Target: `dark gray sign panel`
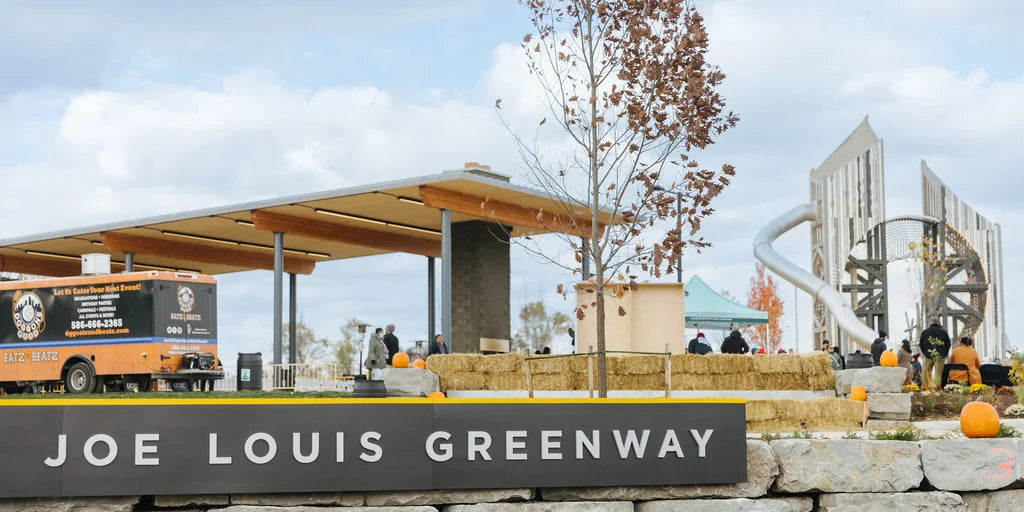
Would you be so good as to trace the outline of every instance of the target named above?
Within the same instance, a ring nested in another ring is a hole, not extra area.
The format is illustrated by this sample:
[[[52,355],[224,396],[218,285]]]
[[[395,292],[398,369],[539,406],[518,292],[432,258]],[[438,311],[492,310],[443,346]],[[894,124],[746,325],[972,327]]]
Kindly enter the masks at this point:
[[[402,400],[344,400],[277,403],[225,400],[158,401],[160,403],[75,401],[75,405],[25,405],[27,400],[0,405],[0,451],[5,457],[0,469],[0,497],[24,497],[349,491],[568,486],[709,484],[746,481],[745,404],[678,400],[625,402],[583,401],[506,402]]]

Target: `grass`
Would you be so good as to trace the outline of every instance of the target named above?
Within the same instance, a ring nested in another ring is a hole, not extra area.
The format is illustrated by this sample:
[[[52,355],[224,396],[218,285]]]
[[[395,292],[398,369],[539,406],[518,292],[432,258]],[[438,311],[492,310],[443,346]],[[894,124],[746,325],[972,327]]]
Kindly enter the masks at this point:
[[[869,432],[869,438],[874,440],[897,441],[913,441],[949,439],[950,435],[945,435],[935,436],[926,434],[924,430],[911,426],[900,427],[893,431],[889,431]]]
[[[1004,423],[1000,423],[999,429],[994,438],[1022,438],[1022,433],[1015,428]]]
[[[352,394],[348,392],[300,392],[278,391],[214,391],[210,392],[150,392],[128,393],[115,393],[111,392],[75,395],[54,393],[38,394],[12,394],[4,396],[0,400],[8,399],[94,399],[98,400],[117,399],[271,399],[292,398],[296,399],[311,398],[351,398]]]

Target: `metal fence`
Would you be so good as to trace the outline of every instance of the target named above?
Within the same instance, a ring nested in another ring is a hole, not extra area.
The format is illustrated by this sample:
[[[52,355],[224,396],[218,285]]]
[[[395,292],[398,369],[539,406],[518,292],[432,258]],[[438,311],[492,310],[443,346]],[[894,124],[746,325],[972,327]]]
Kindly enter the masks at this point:
[[[346,375],[344,370],[335,364],[270,364],[263,367],[261,389],[265,391],[282,390],[302,392],[323,391],[333,391],[352,392],[354,387],[354,380],[352,376]],[[214,391],[237,391],[237,368],[224,366],[225,375],[224,379],[215,381]]]

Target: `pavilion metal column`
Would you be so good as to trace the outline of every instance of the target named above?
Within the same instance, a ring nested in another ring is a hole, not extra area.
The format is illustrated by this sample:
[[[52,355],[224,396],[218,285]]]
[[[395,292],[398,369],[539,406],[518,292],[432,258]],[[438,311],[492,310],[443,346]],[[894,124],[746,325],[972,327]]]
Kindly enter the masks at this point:
[[[434,341],[433,337],[436,332],[435,329],[436,324],[435,320],[435,295],[436,291],[435,280],[435,258],[431,256],[427,256],[427,261],[428,271],[427,276],[428,298],[427,306],[428,310],[427,321],[428,319],[427,340],[428,345]],[[450,343],[451,340],[445,339],[445,342]]]
[[[297,308],[296,291],[296,273],[289,273],[289,361],[290,365],[298,363],[297,358],[297,346],[296,339],[297,327],[296,312]]]
[[[282,317],[283,289],[283,269],[284,265],[283,250],[283,232],[274,232],[274,301],[273,324],[273,364],[282,364],[282,339],[283,321]]]
[[[442,264],[441,326],[443,339],[452,347],[452,246],[451,211],[446,209],[441,209],[441,242]]]
[[[124,272],[127,273],[134,271],[134,252],[125,252],[124,255],[125,255]]]

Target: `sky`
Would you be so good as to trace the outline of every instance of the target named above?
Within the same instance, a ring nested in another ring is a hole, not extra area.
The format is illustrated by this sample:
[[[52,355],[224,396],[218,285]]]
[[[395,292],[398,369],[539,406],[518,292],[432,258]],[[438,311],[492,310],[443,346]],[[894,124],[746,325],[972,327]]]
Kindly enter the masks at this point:
[[[0,239],[436,173],[476,160],[527,185],[512,139],[493,110],[498,97],[512,126],[530,130],[544,114],[535,81],[526,71],[518,43],[530,28],[526,10],[512,1],[352,2],[305,1],[137,2],[0,2],[0,173],[7,192],[0,204]],[[741,122],[697,158],[706,165],[733,164],[738,177],[715,202],[716,213],[704,223],[702,234],[714,247],[684,256],[684,280],[697,273],[712,287],[745,298],[754,269],[751,240],[766,221],[809,199],[808,175],[866,116],[885,144],[886,216],[921,212],[921,158],[966,202],[1002,227],[1007,333],[1012,343],[1020,339],[1024,258],[1021,157],[1024,129],[1024,36],[1024,2],[923,0],[858,2],[697,0],[711,37],[710,59],[728,75],[720,91]],[[337,340],[340,326],[353,317],[375,326],[394,322],[404,349],[414,340],[426,339],[426,265],[422,257],[397,254],[319,264],[313,275],[298,277],[298,316],[320,336]],[[255,271],[219,276],[219,350],[226,362],[238,352],[272,352],[272,272]],[[525,301],[543,300],[549,309],[571,313],[575,302],[556,295],[555,287],[572,278],[512,245],[512,316]],[[784,347],[810,350],[811,299],[783,281],[778,289],[785,303]],[[781,254],[806,267],[810,260],[809,229],[802,225],[775,243]],[[554,344],[556,352],[570,349],[563,338]],[[903,312],[892,311],[895,333]]]

